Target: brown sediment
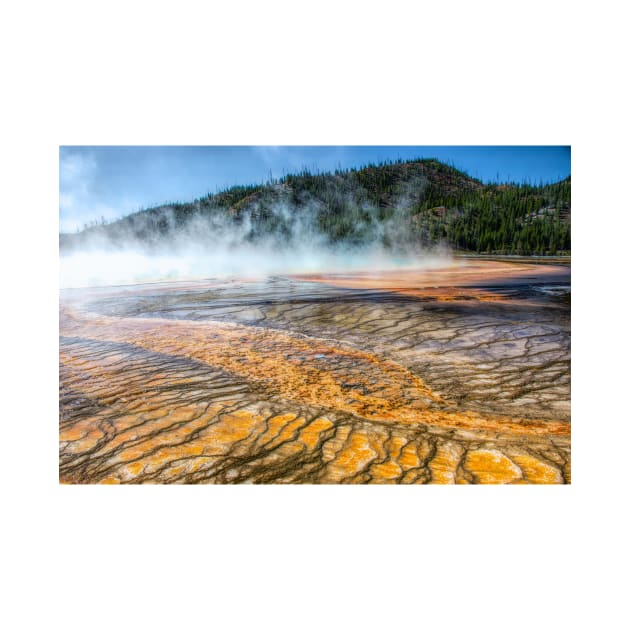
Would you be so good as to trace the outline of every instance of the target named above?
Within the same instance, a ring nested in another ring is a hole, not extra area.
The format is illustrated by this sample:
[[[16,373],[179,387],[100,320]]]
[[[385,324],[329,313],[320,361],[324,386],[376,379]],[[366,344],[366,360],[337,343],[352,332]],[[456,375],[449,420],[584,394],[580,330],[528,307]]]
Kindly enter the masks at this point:
[[[122,319],[102,317],[85,317],[65,311],[61,315],[65,335],[86,337],[105,341],[131,343],[135,346],[168,355],[194,359],[223,369],[264,386],[269,393],[307,404],[333,408],[371,420],[431,424],[450,427],[561,435],[569,434],[569,425],[563,422],[537,422],[532,420],[497,416],[486,416],[473,412],[452,412],[431,404],[449,404],[407,369],[395,363],[361,351],[340,349],[320,341],[299,338],[275,331],[231,324],[174,321],[154,319]]]
[[[60,481],[73,483],[570,483],[570,424],[563,401],[565,381],[563,329],[556,311],[531,324],[507,316],[501,311],[471,316],[469,311],[425,310],[414,302],[391,303],[353,295],[351,304],[333,300],[322,307],[312,300],[259,301],[252,312],[250,288],[246,305],[216,311],[217,318],[234,318],[246,311],[259,319],[245,322],[103,315],[73,299],[63,299],[60,312]],[[405,299],[413,296],[419,276],[408,273],[405,281],[391,273],[388,281]],[[469,282],[472,274],[504,278],[513,273],[490,262],[451,283]],[[342,281],[384,290],[375,278],[364,275]],[[436,298],[438,304],[448,301],[449,291],[484,297],[463,285],[442,289],[444,299]],[[475,353],[487,363],[474,363]]]

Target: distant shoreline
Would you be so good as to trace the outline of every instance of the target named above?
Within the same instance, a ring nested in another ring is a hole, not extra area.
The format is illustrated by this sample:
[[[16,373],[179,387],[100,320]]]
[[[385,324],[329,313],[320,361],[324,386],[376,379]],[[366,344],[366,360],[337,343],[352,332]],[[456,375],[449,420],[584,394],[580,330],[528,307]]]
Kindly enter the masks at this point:
[[[571,256],[531,255],[511,255],[462,253],[454,253],[452,257],[459,259],[470,259],[481,260],[513,262],[537,264],[552,264],[571,265]]]

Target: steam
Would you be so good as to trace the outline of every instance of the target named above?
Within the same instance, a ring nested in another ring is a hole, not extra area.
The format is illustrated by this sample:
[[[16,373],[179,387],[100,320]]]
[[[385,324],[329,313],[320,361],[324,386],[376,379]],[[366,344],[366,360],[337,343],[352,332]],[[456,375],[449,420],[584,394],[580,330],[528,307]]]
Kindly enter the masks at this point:
[[[275,184],[270,191],[229,209],[202,205],[201,200],[192,205],[165,207],[134,215],[110,225],[93,227],[79,235],[61,235],[60,282],[61,288],[115,285],[234,276],[251,277],[297,273],[367,270],[440,265],[449,254],[446,248],[427,250],[419,246],[410,209],[422,191],[423,181],[406,182],[397,189],[388,208],[377,208],[369,204],[360,190],[349,188],[343,179],[331,178],[324,194],[314,197],[303,193],[297,200],[285,184]],[[332,240],[325,230],[328,220],[340,234]]]

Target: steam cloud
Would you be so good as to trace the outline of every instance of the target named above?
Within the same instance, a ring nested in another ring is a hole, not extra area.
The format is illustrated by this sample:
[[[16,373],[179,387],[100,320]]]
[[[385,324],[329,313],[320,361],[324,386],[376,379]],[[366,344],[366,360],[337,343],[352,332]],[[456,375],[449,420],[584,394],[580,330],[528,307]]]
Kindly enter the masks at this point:
[[[63,235],[60,260],[60,284],[62,288],[130,284],[155,281],[212,278],[231,276],[256,277],[278,274],[377,269],[384,270],[409,266],[429,266],[443,264],[448,252],[446,247],[425,251],[419,246],[409,208],[422,190],[423,181],[402,183],[390,207],[384,211],[369,204],[357,191],[337,188],[332,180],[329,197],[337,208],[343,208],[344,238],[332,239],[321,226],[331,215],[329,206],[320,199],[304,195],[297,206],[287,194],[285,184],[275,184],[273,203],[252,199],[241,212],[215,208],[201,210],[199,201],[183,221],[176,207],[163,207],[156,211],[141,213],[107,226],[94,227],[78,235]]]

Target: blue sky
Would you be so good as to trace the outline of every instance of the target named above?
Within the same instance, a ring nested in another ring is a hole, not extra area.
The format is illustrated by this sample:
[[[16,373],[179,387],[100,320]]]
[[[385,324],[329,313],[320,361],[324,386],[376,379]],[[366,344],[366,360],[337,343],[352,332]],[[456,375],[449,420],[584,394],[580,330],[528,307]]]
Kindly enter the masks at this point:
[[[570,147],[546,146],[369,146],[205,147],[149,146],[145,147],[107,146],[60,147],[60,188],[59,205],[60,231],[74,231],[93,220],[114,219],[146,207],[172,201],[187,201],[236,184],[257,183],[298,170],[305,166],[313,170],[326,170],[356,166],[388,159],[434,157],[451,164],[486,182],[499,181],[555,181],[570,175]]]

